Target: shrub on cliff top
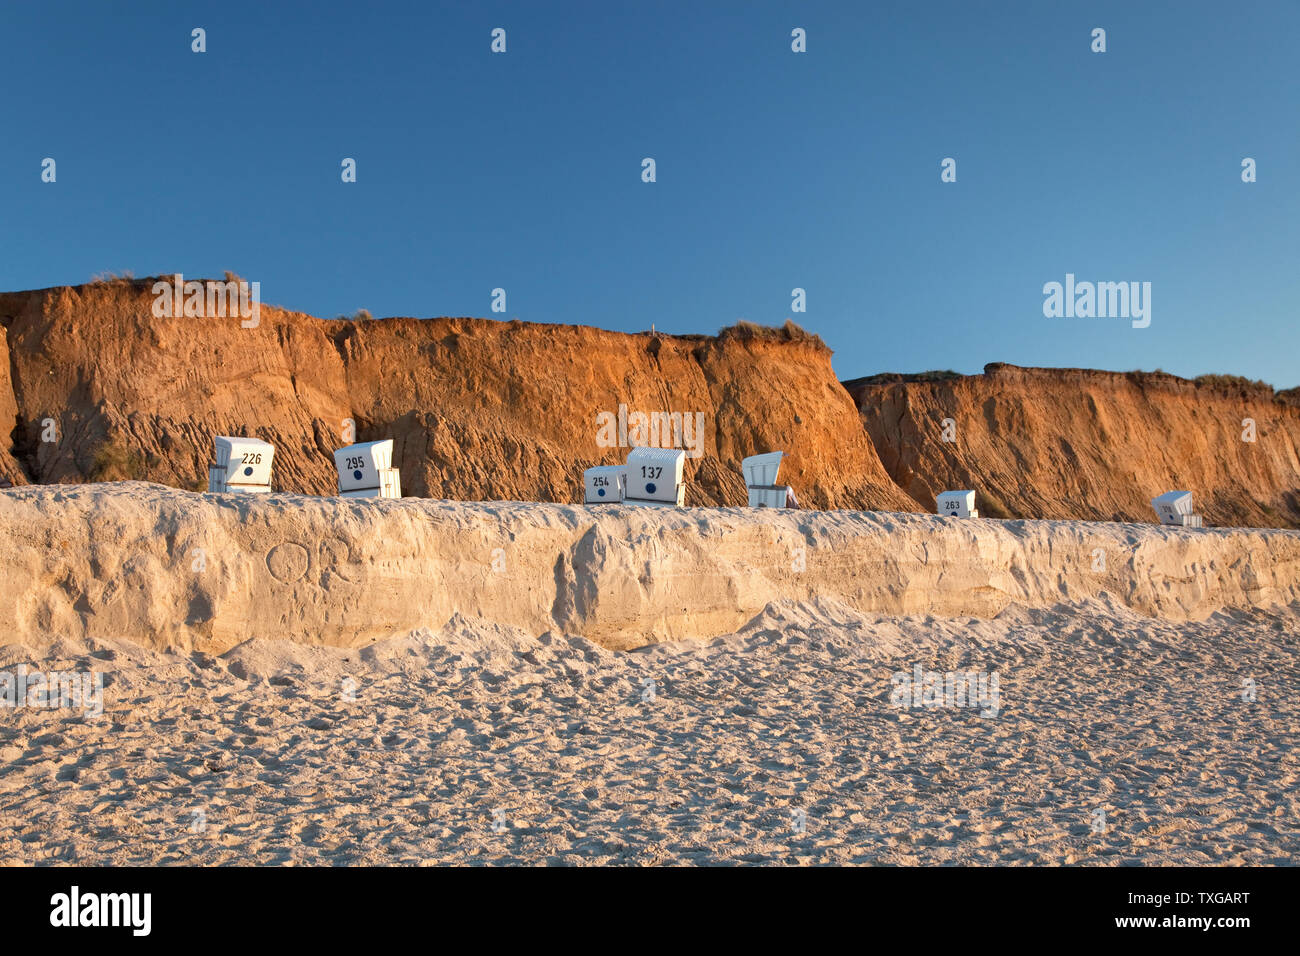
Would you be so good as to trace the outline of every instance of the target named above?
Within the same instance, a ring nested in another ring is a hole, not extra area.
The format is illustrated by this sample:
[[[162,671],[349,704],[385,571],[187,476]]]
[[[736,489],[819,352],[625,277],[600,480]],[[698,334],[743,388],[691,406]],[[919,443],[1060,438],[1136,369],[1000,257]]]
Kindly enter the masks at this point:
[[[1273,385],[1259,380],[1251,380],[1243,376],[1224,374],[1207,374],[1195,377],[1194,382],[1199,386],[1205,386],[1226,389],[1240,389],[1250,391],[1274,391]]]
[[[132,271],[126,270],[119,275],[111,271],[107,271],[92,276],[91,283],[93,285],[134,284],[135,280]]]
[[[868,386],[898,384],[918,382],[933,382],[964,378],[962,374],[952,370],[930,370],[916,373],[880,373],[845,382],[845,386]]]
[[[782,327],[765,326],[742,319],[733,325],[720,329],[718,336],[719,340],[733,339],[748,341],[758,340],[782,343],[798,343],[829,351],[829,348],[820,336],[808,332],[788,318]]]

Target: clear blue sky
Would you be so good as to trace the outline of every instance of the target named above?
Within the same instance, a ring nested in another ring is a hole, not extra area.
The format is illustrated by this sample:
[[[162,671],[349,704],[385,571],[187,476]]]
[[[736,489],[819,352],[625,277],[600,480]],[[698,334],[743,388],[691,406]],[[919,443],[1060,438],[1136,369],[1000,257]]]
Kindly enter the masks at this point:
[[[490,290],[505,287],[509,317],[634,331],[711,332],[740,318],[778,325],[791,316],[833,346],[839,376],[944,368],[977,372],[985,362],[1244,374],[1284,387],[1300,384],[1297,320],[1300,295],[1300,2],[1265,2],[760,2],[274,3],[6,3],[0,13],[7,79],[0,91],[0,289],[79,283],[104,270],[218,276],[227,268],[262,283],[262,300],[328,317],[366,307],[376,316],[490,315]],[[1042,285],[1070,273],[1087,280],[1152,282],[1152,326],[1138,331],[1121,319],[1044,319]],[[340,182],[342,158],[358,160],[358,183]],[[507,29],[507,53],[489,52],[492,28]],[[942,158],[957,159],[957,183],[940,183]],[[191,28],[207,29],[207,53],[191,53]],[[807,289],[807,313],[791,313],[791,288]],[[40,182],[42,158],[57,159],[57,183]],[[808,53],[790,51],[792,28],[806,28]],[[1258,183],[1240,181],[1244,156],[1258,161]],[[1090,32],[1106,28],[1108,52],[1092,54]],[[655,157],[658,182],[641,182],[641,159]]]

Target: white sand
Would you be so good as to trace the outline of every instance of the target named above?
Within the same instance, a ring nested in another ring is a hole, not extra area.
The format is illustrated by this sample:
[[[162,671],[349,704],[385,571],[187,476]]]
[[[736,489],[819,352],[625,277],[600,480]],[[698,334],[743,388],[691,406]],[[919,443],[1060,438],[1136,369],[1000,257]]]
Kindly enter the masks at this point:
[[[126,642],[57,645],[40,666],[105,670],[111,678],[102,719],[34,709],[10,711],[0,733],[0,863],[153,863],[992,863],[1293,864],[1300,850],[1297,755],[1300,607],[1174,625],[1096,603],[1043,611],[1013,609],[993,621],[863,618],[842,607],[772,607],[735,636],[629,652],[609,652],[580,638],[526,635],[479,621],[455,619],[444,630],[385,642],[358,652],[257,639],[217,658],[166,655]],[[1000,675],[1000,713],[987,718],[970,709],[903,710],[890,705],[891,673],[916,665],[942,670],[981,666]],[[11,669],[27,654],[13,645],[0,649],[0,667]],[[1242,701],[1242,678],[1256,681],[1257,701]],[[355,703],[341,695],[345,675],[357,681]],[[1101,809],[1106,831],[1091,832]]]
[[[603,520],[663,523],[636,547],[681,566],[685,523],[742,528],[803,527],[805,540],[840,533],[820,575],[840,597],[774,595],[725,637],[615,651],[553,627],[529,629],[464,614],[364,646],[328,647],[262,632],[214,656],[188,645],[157,649],[159,606],[119,585],[121,606],[149,610],[118,637],[96,636],[92,600],[71,633],[29,627],[0,649],[0,668],[104,672],[104,715],[27,707],[0,711],[0,863],[619,863],[785,863],[1286,864],[1300,855],[1296,736],[1300,723],[1300,601],[1295,600],[1294,532],[1168,532],[1139,526],[987,521],[956,526],[920,516],[776,515],[689,511]],[[891,703],[893,673],[976,669],[999,677],[997,716],[967,708],[903,709]],[[921,616],[856,608],[880,597],[880,580],[914,559],[931,587],[1000,606],[995,616]],[[558,507],[422,504],[484,537],[533,534],[540,567],[542,533],[574,536]],[[37,606],[18,571],[79,559],[52,556],[60,536],[75,541],[86,520],[6,531],[0,506],[0,529],[10,536],[5,600]],[[134,514],[154,506],[153,534],[174,534],[174,498],[136,485],[117,496],[100,489],[94,519],[115,525],[120,548],[145,539]],[[1110,588],[1078,596],[1088,579],[1062,556],[1066,542],[1116,541],[1127,534],[1135,542]],[[132,559],[99,539],[100,565],[71,584],[51,574],[50,588],[100,593]],[[285,617],[282,631],[301,637],[301,619],[345,621],[366,607],[348,590]],[[1005,562],[1011,583],[1019,577],[1031,603],[978,591],[980,568]],[[889,545],[901,554],[856,571],[862,586],[847,587],[866,549],[846,528]],[[589,611],[560,617],[609,624],[608,634],[653,631],[633,616],[616,626]],[[274,527],[274,519],[241,502],[244,523]],[[562,575],[531,598],[553,608]],[[525,606],[528,590],[494,605],[510,613]],[[729,601],[743,606],[751,586],[732,583]],[[426,556],[434,580],[451,556]],[[1032,582],[1057,579],[1062,600]],[[51,515],[61,507],[47,488],[42,502]],[[1243,700],[1244,680],[1253,681],[1256,700]],[[625,597],[623,614],[647,606]],[[964,534],[974,558],[956,553]]]

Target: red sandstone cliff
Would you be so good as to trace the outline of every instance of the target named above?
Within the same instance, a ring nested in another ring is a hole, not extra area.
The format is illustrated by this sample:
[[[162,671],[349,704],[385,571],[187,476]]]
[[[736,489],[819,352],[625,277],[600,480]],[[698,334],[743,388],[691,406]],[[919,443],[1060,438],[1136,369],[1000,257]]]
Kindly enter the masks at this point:
[[[838,383],[821,340],[797,333],[740,328],[715,336],[628,335],[591,328],[460,318],[329,321],[264,305],[257,329],[232,318],[155,318],[150,280],[121,280],[0,295],[0,437],[0,477],[20,483],[136,478],[202,489],[215,434],[249,434],[276,444],[275,488],[327,495],[336,490],[331,451],[343,444],[344,420],[355,420],[357,441],[392,436],[406,494],[449,498],[578,501],[583,467],[624,461],[628,450],[598,445],[598,415],[618,410],[702,414],[702,457],[687,461],[690,505],[744,505],[739,460],[747,454],[779,449],[791,454],[782,473],[807,507],[930,511],[937,491],[967,487],[979,491],[978,507],[988,516],[1152,521],[1149,498],[1175,488],[1193,491],[1197,508],[1211,524],[1300,527],[1300,410],[1296,395],[1221,380],[1199,384],[1160,373],[1118,373],[989,365],[984,374],[918,382],[906,376]],[[1245,418],[1255,421],[1256,442],[1241,441]],[[956,442],[941,441],[946,417],[954,421]]]
[[[1198,383],[1162,373],[1118,373],[1071,369],[1040,369],[991,364],[983,374],[931,381],[845,382],[859,406],[867,432],[893,480],[921,506],[933,511],[935,493],[948,489],[976,488],[980,513],[990,517],[1031,517],[1153,521],[1149,499],[1171,489],[1192,491],[1195,508],[1213,525],[1300,527],[1300,410],[1288,394],[1227,379]],[[956,441],[943,442],[943,419],[954,419]],[[1255,422],[1255,442],[1242,441],[1247,417]]]
[[[625,460],[628,449],[597,445],[597,415],[626,405],[631,411],[703,413],[703,457],[687,461],[688,505],[745,505],[739,462],[747,454],[780,449],[790,454],[782,473],[806,507],[908,509],[916,506],[891,483],[861,426],[855,406],[834,375],[829,349],[812,337],[726,335],[679,337],[465,318],[324,320],[263,305],[258,328],[242,328],[239,318],[155,318],[150,280],[116,281],[0,295],[3,361],[0,371],[0,434],[12,438],[0,448],[0,473],[16,483],[138,478],[194,489],[203,487],[214,434],[250,434],[276,444],[274,488],[329,495],[337,488],[331,452],[341,445],[344,420],[356,420],[356,441],[393,437],[405,495],[466,499],[580,501],[582,468]],[[47,419],[57,426],[57,441],[41,441]]]

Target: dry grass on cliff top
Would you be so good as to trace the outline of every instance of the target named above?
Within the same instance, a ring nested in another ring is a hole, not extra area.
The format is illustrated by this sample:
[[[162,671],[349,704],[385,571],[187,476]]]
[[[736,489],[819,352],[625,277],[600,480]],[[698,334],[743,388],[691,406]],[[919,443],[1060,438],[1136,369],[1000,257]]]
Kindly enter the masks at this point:
[[[762,325],[741,319],[733,325],[720,329],[717,337],[719,341],[733,340],[804,344],[828,352],[832,351],[820,336],[807,331],[793,321],[789,319],[780,327]]]

